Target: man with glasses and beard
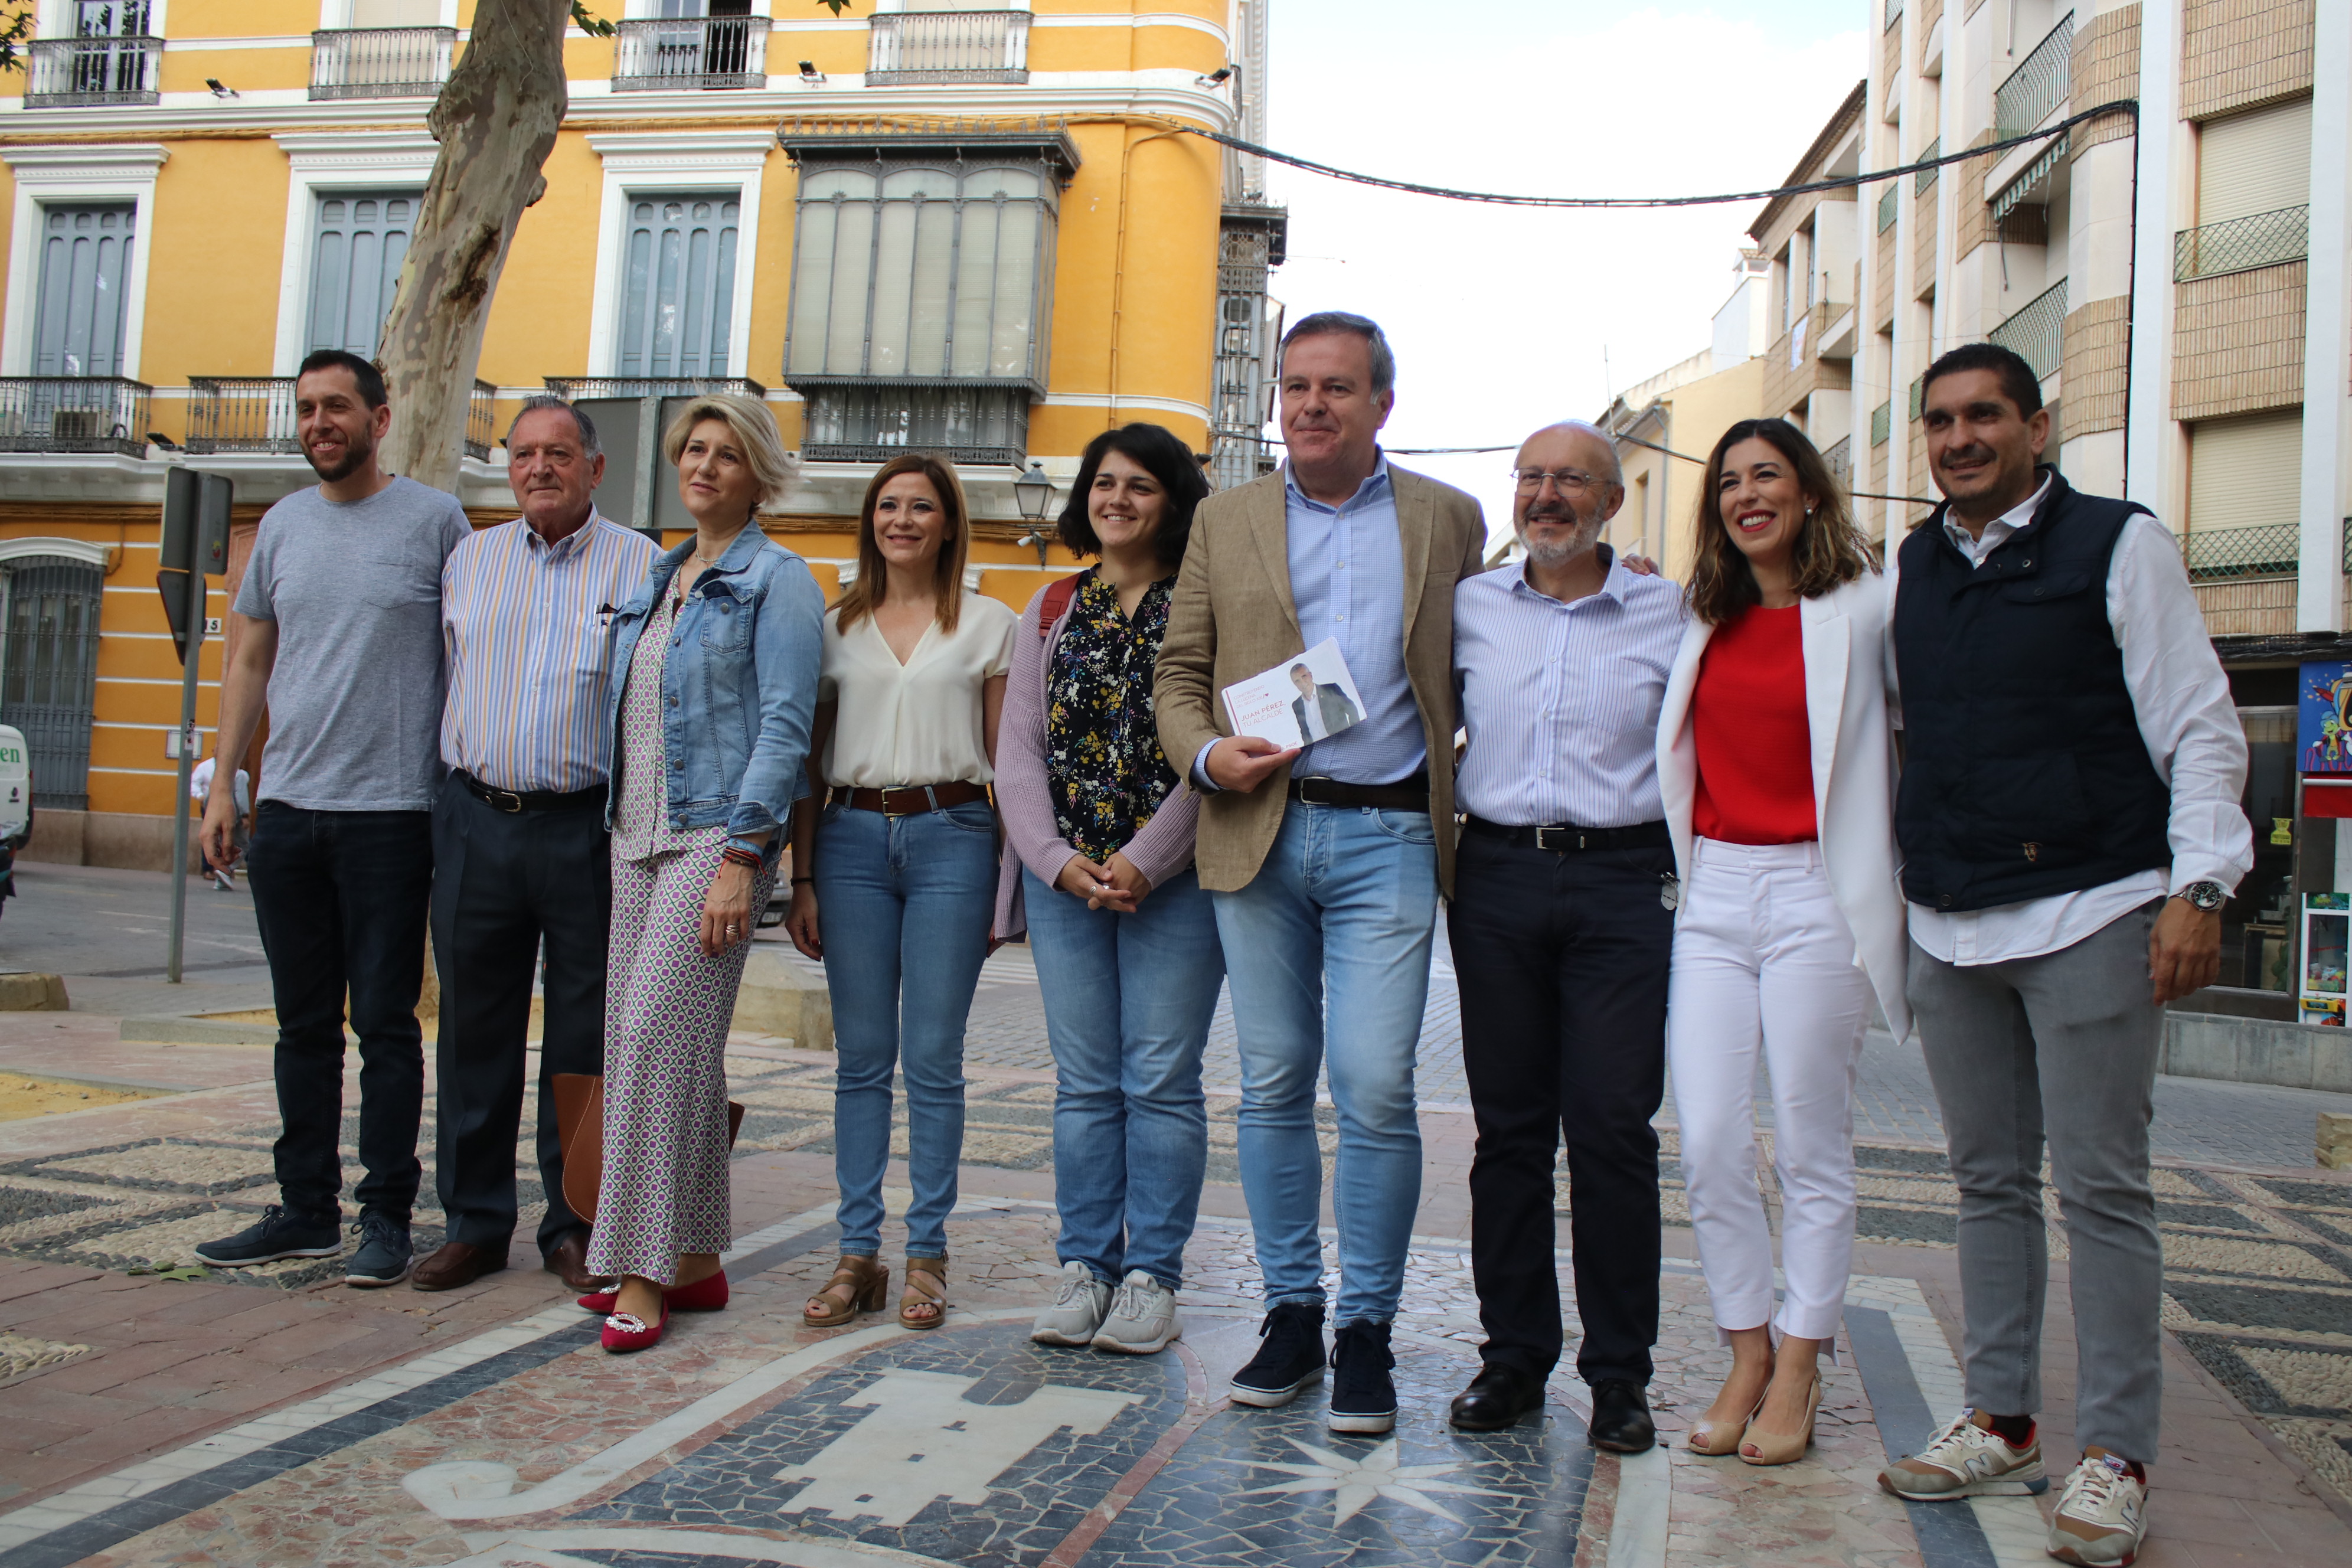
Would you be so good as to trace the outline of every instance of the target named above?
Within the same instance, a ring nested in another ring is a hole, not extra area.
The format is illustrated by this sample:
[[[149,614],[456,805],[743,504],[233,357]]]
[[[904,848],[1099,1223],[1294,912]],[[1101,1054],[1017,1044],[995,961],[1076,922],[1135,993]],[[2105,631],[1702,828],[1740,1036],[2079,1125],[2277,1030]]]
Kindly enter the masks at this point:
[[[232,611],[235,654],[224,674],[217,753],[243,757],[267,709],[269,722],[247,864],[280,1026],[273,1061],[282,1126],[273,1153],[281,1198],[244,1231],[196,1247],[198,1259],[220,1268],[338,1256],[342,1250],[340,1142],[346,994],[362,1058],[358,1247],[345,1268],[348,1284],[385,1287],[407,1276],[411,1264],[410,1216],[422,1173],[416,1152],[424,1080],[418,1000],[432,869],[430,819],[443,700],[442,564],[471,528],[455,498],[381,469],[376,450],[393,417],[381,372],[357,354],[324,349],[303,361],[296,385],[298,436],[320,484],[288,496],[266,512]],[[205,806],[202,847],[210,864],[226,868],[233,854],[234,768],[218,769]]]
[[[1460,990],[1464,1059],[1477,1129],[1471,1183],[1474,1278],[1486,1331],[1482,1372],[1452,1405],[1452,1425],[1465,1431],[1503,1430],[1538,1408],[1564,1342],[1554,1262],[1555,1153],[1566,1134],[1576,1293],[1583,1332],[1576,1365],[1592,1391],[1591,1441],[1614,1452],[1642,1452],[1655,1440],[1645,1394],[1659,1319],[1660,1218],[1655,1114],[1663,1098],[1668,963],[1677,882],[1654,761],[1657,720],[1685,620],[1681,587],[1663,577],[1637,574],[1596,540],[1625,497],[1614,446],[1598,428],[1572,421],[1535,432],[1517,453],[1514,521],[1526,560],[1459,583],[1454,598],[1454,660],[1468,741],[1455,795],[1466,819],[1447,925]]]

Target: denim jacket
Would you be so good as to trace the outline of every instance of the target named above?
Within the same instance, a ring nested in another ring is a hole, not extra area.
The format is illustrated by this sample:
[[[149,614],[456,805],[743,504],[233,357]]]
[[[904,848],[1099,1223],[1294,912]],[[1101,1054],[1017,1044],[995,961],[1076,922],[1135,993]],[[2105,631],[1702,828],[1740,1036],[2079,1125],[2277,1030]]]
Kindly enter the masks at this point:
[[[682,829],[725,824],[730,834],[756,834],[780,826],[793,800],[809,792],[805,768],[821,667],[823,596],[803,559],[767,540],[755,523],[744,530],[697,582],[677,612],[664,680],[663,746],[670,772],[667,796],[670,826]],[[645,583],[614,615],[614,654],[605,720],[618,762],[621,710],[633,653],[656,605],[697,543],[692,537],[656,558]],[[620,784],[618,766],[608,792],[606,824],[612,823]],[[784,837],[778,832],[768,847],[772,860]]]

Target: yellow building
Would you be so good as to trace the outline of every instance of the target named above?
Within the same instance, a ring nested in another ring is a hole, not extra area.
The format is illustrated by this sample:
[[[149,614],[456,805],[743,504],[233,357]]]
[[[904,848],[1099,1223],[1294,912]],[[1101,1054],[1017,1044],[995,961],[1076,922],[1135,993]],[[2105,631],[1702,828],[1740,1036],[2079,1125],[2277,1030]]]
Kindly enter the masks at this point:
[[[854,563],[854,510],[877,464],[902,449],[951,454],[975,505],[974,586],[1017,606],[1069,563],[1026,516],[1013,481],[1038,468],[1063,493],[1091,436],[1134,418],[1163,422],[1208,457],[1223,484],[1256,474],[1272,312],[1265,279],[1283,255],[1283,214],[1265,202],[1262,169],[1177,124],[1264,138],[1265,0],[857,0],[839,17],[814,0],[627,0],[612,39],[571,32],[567,118],[504,267],[485,338],[460,497],[480,524],[513,515],[497,441],[521,399],[551,386],[592,405],[612,459],[598,503],[635,526],[678,527],[673,477],[646,463],[667,399],[715,385],[764,395],[802,458],[803,486],[764,526],[812,562],[828,591]],[[36,857],[155,867],[167,860],[181,675],[153,584],[163,473],[179,461],[234,478],[238,506],[232,585],[261,510],[312,479],[293,441],[291,373],[318,346],[372,353],[436,151],[425,116],[467,38],[471,0],[44,0],[25,74],[0,80],[0,205],[8,266],[0,291],[0,716],[27,732],[42,814]],[[215,720],[219,640],[204,648],[199,727]]]

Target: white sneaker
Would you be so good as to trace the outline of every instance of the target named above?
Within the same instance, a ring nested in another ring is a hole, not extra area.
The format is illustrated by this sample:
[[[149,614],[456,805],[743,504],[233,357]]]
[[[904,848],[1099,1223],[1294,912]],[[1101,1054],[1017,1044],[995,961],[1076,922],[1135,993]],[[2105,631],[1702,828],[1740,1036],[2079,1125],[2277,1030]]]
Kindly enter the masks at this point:
[[[1156,1353],[1182,1335],[1182,1325],[1175,1311],[1175,1294],[1144,1271],[1131,1270],[1113,1295],[1110,1311],[1090,1342],[1099,1351],[1139,1354]]]
[[[2021,1491],[2039,1494],[2048,1488],[2037,1437],[2021,1448],[1973,1423],[1973,1410],[1964,1410],[1919,1453],[1883,1468],[1877,1479],[1885,1490],[1910,1500],[1935,1501],[1980,1495],[2015,1495]]]
[[[2085,1568],[2124,1568],[2134,1562],[2146,1531],[2146,1482],[2133,1477],[2120,1459],[2106,1456],[2084,1458],[2068,1479],[2049,1531],[2048,1552],[2053,1558]]]
[[[1031,1336],[1034,1342],[1069,1347],[1084,1347],[1092,1343],[1108,1309],[1112,1288],[1095,1278],[1083,1262],[1072,1261],[1063,1267],[1055,1304],[1036,1318]]]

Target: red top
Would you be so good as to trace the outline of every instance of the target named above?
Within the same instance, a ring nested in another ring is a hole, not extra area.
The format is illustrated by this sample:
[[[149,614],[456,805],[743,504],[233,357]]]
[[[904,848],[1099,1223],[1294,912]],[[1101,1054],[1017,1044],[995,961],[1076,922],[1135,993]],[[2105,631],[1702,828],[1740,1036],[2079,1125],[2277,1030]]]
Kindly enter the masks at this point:
[[[1799,605],[1780,609],[1753,606],[1715,630],[1703,653],[1691,703],[1698,773],[1694,807],[1694,830],[1698,836],[1731,844],[1765,845],[1810,841],[1818,838]]]

